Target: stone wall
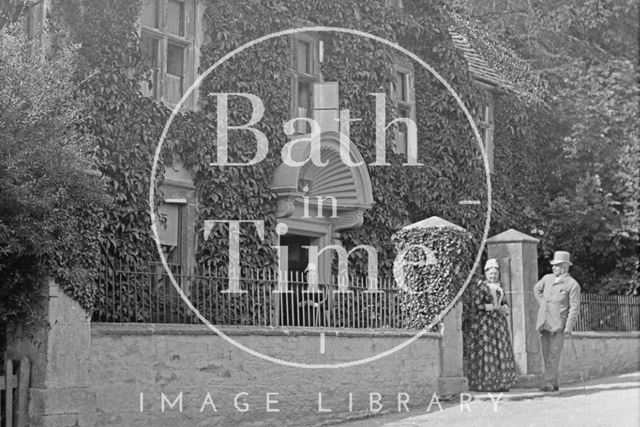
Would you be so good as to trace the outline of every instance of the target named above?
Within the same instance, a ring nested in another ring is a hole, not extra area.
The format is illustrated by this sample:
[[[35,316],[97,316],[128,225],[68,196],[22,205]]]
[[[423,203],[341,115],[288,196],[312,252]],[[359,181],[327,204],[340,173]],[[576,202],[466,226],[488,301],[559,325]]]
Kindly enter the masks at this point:
[[[640,371],[640,332],[577,332],[572,335],[575,346],[575,353],[569,339],[565,340],[559,368],[560,381],[565,383],[580,380],[582,372],[583,379],[594,378],[627,372]]]
[[[49,302],[46,312],[51,328],[36,335],[36,342],[20,337],[19,331],[9,331],[8,350],[15,359],[25,355],[33,362],[29,410],[30,426],[118,426],[313,425],[389,412],[418,412],[428,404],[436,392],[438,397],[466,390],[466,380],[462,377],[460,307],[456,307],[445,319],[444,335],[428,333],[386,357],[363,364],[335,369],[305,369],[267,361],[239,349],[204,326],[196,325],[112,324],[91,323],[81,307],[52,282],[46,291]],[[228,336],[242,344],[270,356],[292,362],[318,364],[347,362],[375,356],[404,343],[414,335],[408,331],[374,330],[329,330],[238,327],[223,329]],[[607,333],[582,332],[574,334],[575,353],[570,340],[566,340],[560,366],[562,383],[589,378],[640,370],[640,333]]]
[[[90,388],[90,381],[88,367],[91,351],[90,319],[78,303],[64,293],[55,282],[51,281],[43,290],[44,296],[49,302],[45,305],[43,314],[50,327],[36,331],[35,336],[30,334],[23,335],[21,330],[9,329],[7,347],[8,355],[13,358],[28,357],[32,364],[29,394],[29,426],[89,426],[95,424],[95,397]]]
[[[378,410],[392,412],[403,411],[417,411],[418,406],[428,404],[437,389],[441,370],[439,334],[430,333],[391,355],[366,364],[336,369],[304,369],[276,364],[246,353],[222,339],[204,326],[193,325],[105,324],[91,324],[92,344],[89,371],[97,406],[97,425],[127,426],[230,425],[314,425],[329,421],[371,415]],[[320,353],[319,331],[300,330],[294,331],[248,328],[228,329],[224,330],[232,338],[266,354],[296,362],[312,363],[343,362],[372,356],[406,341],[413,335],[403,332],[379,331],[348,331],[326,334],[324,355]],[[162,411],[162,392],[167,397]],[[179,408],[181,392],[182,413]]]

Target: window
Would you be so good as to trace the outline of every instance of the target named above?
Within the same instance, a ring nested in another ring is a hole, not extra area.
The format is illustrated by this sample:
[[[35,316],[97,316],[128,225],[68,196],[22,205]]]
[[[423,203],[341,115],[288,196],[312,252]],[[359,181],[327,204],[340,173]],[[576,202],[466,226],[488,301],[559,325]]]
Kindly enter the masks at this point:
[[[24,17],[23,26],[23,30],[28,37],[29,38],[34,38],[38,36],[44,25],[45,13],[44,0],[25,2],[23,11],[22,13]]]
[[[494,111],[493,94],[488,90],[484,90],[483,99],[479,106],[478,118],[477,123],[480,134],[484,143],[488,158],[490,174],[494,172],[494,145],[493,141],[494,127]]]
[[[168,263],[174,265],[181,265],[182,259],[182,241],[183,235],[182,231],[183,225],[183,211],[187,201],[183,199],[167,199],[161,205],[158,210],[158,219],[157,228],[159,240]]]
[[[385,0],[385,5],[388,7],[395,7],[399,9],[403,9],[404,7],[404,0]]]
[[[395,66],[394,80],[392,84],[391,93],[392,100],[397,106],[399,117],[415,120],[415,99],[413,81],[413,71],[409,63]],[[405,124],[397,124],[395,130],[396,153],[401,154],[407,154],[407,128]]]
[[[291,116],[313,118],[313,84],[319,80],[319,68],[321,45],[320,41],[315,37],[304,35],[298,35],[292,39],[293,49],[292,106]],[[311,131],[308,123],[296,122],[296,129],[297,133],[307,133]]]
[[[143,0],[141,23],[141,48],[152,69],[151,80],[150,84],[143,84],[142,90],[145,95],[172,105],[177,103],[195,79],[195,31],[196,13],[194,0]],[[188,107],[194,105],[191,99],[184,104]]]

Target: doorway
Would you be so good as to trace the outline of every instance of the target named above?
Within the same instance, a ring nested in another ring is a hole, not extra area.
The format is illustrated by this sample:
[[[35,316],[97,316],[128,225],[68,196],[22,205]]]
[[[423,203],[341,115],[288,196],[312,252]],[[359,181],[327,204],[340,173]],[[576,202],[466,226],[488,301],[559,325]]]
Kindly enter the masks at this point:
[[[312,237],[308,236],[294,235],[280,236],[280,246],[288,246],[288,272],[293,273],[294,279],[297,274],[302,276],[307,269],[308,261],[308,250],[303,247],[312,245]]]
[[[287,264],[288,274],[288,281],[290,293],[279,295],[279,326],[321,326],[325,308],[324,303],[326,299],[323,292],[307,293],[309,273],[307,270],[309,262],[308,246],[318,245],[318,238],[311,236],[295,235],[280,236],[280,245],[288,248]]]

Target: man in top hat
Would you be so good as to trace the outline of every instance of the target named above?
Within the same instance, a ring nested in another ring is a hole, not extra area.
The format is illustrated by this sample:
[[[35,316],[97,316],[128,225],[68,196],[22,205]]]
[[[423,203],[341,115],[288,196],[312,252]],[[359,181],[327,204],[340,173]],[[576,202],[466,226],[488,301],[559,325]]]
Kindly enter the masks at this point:
[[[558,368],[565,335],[570,336],[576,321],[579,312],[580,298],[580,287],[577,281],[568,274],[569,268],[572,265],[569,252],[561,251],[556,251],[551,262],[553,273],[545,275],[534,287],[534,294],[539,303],[539,309],[536,326],[541,335],[542,354],[544,362],[544,385],[539,389],[546,392],[558,390]]]

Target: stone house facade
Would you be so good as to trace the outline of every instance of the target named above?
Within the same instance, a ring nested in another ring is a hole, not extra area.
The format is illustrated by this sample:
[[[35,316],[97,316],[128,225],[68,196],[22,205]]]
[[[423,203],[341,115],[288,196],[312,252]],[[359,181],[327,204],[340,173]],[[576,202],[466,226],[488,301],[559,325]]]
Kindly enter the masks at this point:
[[[314,265],[319,283],[330,284],[336,272],[335,255],[321,249],[330,245],[344,245],[348,250],[361,245],[369,245],[377,250],[377,265],[371,262],[373,256],[357,258],[356,272],[362,275],[370,272],[374,264],[387,275],[394,255],[388,239],[395,230],[425,217],[437,214],[466,226],[465,221],[471,221],[453,199],[442,209],[421,198],[426,190],[409,186],[416,169],[406,172],[400,167],[396,172],[407,185],[398,185],[398,192],[376,165],[378,161],[378,139],[374,144],[372,132],[351,132],[359,125],[357,120],[341,122],[341,114],[350,108],[357,111],[354,99],[369,89],[357,80],[339,80],[337,41],[341,35],[328,32],[306,31],[281,37],[286,40],[285,76],[280,77],[287,102],[284,119],[308,118],[320,125],[320,156],[327,165],[321,168],[311,162],[298,166],[291,166],[279,160],[265,165],[270,181],[259,183],[259,191],[271,194],[269,202],[249,213],[252,219],[261,214],[270,219],[266,225],[271,226],[265,244],[282,248],[276,257],[267,258],[257,266],[293,272],[304,278],[310,262]],[[215,113],[210,96],[205,90],[216,86],[216,76],[209,85],[205,82],[181,101],[191,86],[213,62],[208,51],[216,34],[215,17],[234,2],[194,0],[142,0],[135,22],[139,51],[149,70],[139,89],[140,94],[169,109],[181,102],[181,114]],[[198,182],[200,176],[191,168],[192,160],[177,155],[165,172],[159,214],[165,220],[157,227],[159,240],[168,262],[186,275],[205,262],[221,265],[243,264],[245,251],[232,261],[229,253],[217,258],[205,242],[211,231],[213,246],[227,252],[231,241],[224,239],[226,230],[212,230],[203,219],[204,206],[216,213],[215,203],[205,201],[213,193],[225,194],[229,187],[212,188]],[[431,106],[419,88],[434,84],[415,61],[395,51],[370,64],[387,68],[388,75],[378,90],[387,113],[383,117],[383,149],[399,165],[421,162],[429,148],[423,136],[435,133],[425,122]],[[479,100],[472,108],[488,157],[489,167],[493,171],[494,98],[509,87],[475,50],[464,36],[451,28],[445,28],[450,55],[461,60],[458,72],[467,76]],[[291,156],[305,158],[313,147],[310,123],[300,120],[294,123],[291,135],[281,140],[276,148],[288,143],[295,149]],[[34,36],[60,4],[47,1],[24,3],[25,27]],[[407,3],[383,1],[380,5],[383,15],[397,20],[421,18],[418,8]],[[457,192],[464,193],[463,184],[455,175],[471,175],[464,170],[459,173],[437,165],[433,168],[446,170],[436,183],[450,181]],[[391,206],[398,203],[404,205],[403,215],[376,213],[378,220],[372,220],[375,211],[386,204]],[[302,27],[327,24],[301,14],[288,21]],[[342,159],[343,144],[349,157],[360,165],[350,168]],[[242,207],[235,210],[225,218],[241,218]],[[369,112],[373,111],[378,99],[370,96]],[[287,230],[286,234],[274,231],[276,223]],[[243,137],[242,144],[254,145],[252,138]],[[342,143],[341,134],[351,138],[347,144]],[[309,252],[308,247],[316,247],[320,253]],[[237,82],[229,86],[239,93]],[[418,138],[412,138],[412,123]],[[378,183],[387,181],[382,189]]]

